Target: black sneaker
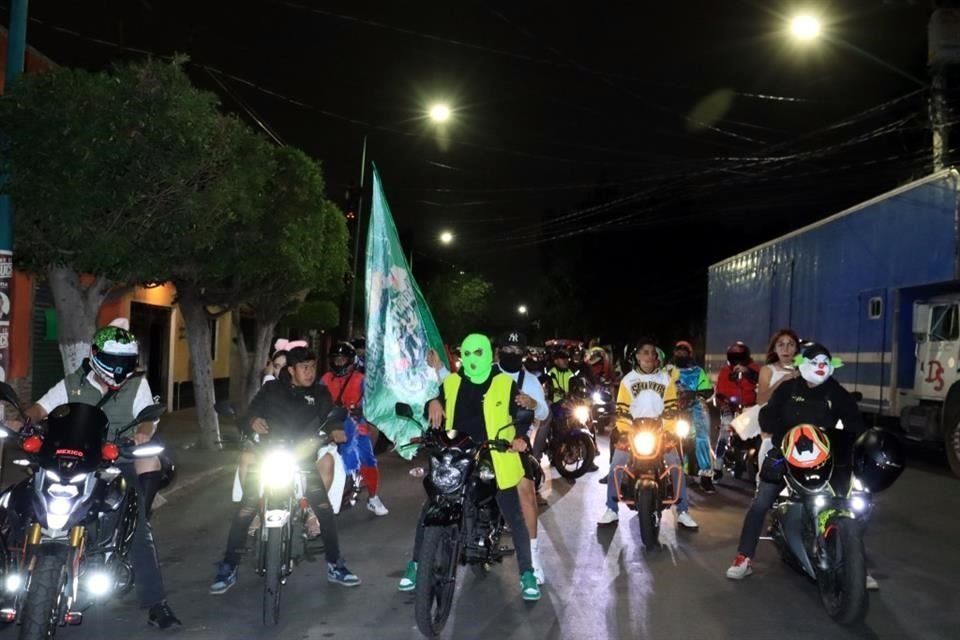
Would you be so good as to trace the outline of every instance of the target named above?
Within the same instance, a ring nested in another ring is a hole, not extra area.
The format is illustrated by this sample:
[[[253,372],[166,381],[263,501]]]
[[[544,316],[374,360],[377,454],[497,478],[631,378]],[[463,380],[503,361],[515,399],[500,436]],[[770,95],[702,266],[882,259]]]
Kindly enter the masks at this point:
[[[181,622],[173,613],[166,601],[162,602],[152,607],[149,612],[148,620],[148,624],[164,630],[174,626],[182,626]]]
[[[709,476],[704,475],[700,477],[700,485],[702,490],[707,494],[715,494],[716,490],[713,481],[713,479]]]
[[[597,481],[601,484],[607,484],[608,482],[608,475],[604,475]]]

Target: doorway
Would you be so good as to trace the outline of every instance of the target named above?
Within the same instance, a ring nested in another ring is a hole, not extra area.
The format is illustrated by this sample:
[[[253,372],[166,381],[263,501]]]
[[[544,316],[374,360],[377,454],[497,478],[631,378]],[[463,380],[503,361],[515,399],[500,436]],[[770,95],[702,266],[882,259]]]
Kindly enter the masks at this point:
[[[159,397],[162,404],[167,404],[168,378],[170,367],[170,325],[172,312],[172,308],[156,306],[132,301],[130,315],[130,326],[140,345],[140,359],[153,395]]]

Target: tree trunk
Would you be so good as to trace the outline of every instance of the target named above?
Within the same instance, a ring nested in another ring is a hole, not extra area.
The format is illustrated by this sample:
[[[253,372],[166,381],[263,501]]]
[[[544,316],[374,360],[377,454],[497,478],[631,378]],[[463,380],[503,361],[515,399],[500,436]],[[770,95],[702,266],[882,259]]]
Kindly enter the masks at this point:
[[[205,449],[217,449],[221,448],[219,422],[214,408],[215,396],[211,349],[212,332],[210,323],[211,317],[206,310],[199,292],[193,286],[176,283],[178,303],[184,318],[190,355],[192,379],[197,417],[200,429],[200,446]]]
[[[65,374],[72,373],[79,368],[84,358],[90,355],[91,340],[97,328],[97,315],[100,307],[113,285],[111,281],[101,277],[96,278],[88,285],[83,285],[81,274],[67,268],[50,268],[47,273],[54,300],[58,320],[59,338],[59,346]]]
[[[246,394],[243,399],[244,406],[248,405],[260,387],[260,383],[263,373],[263,367],[270,355],[271,341],[279,319],[262,319],[258,318],[256,323],[254,353],[248,372]]]

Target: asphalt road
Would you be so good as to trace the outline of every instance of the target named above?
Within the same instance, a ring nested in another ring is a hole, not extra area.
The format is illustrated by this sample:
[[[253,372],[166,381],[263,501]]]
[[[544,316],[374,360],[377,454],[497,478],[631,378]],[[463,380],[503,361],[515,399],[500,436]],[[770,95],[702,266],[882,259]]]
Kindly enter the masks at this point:
[[[960,483],[938,464],[923,462],[910,468],[893,488],[881,496],[867,538],[868,552],[882,591],[870,595],[870,610],[864,626],[848,630],[832,623],[821,608],[815,586],[782,564],[771,545],[762,541],[752,576],[739,584],[725,579],[724,572],[733,556],[750,490],[745,483],[723,488],[711,498],[692,492],[692,513],[701,525],[699,533],[679,532],[676,550],[644,551],[634,514],[622,508],[620,525],[598,529],[594,522],[603,510],[604,493],[594,472],[574,485],[557,478],[541,520],[541,553],[549,579],[540,603],[525,603],[520,600],[516,566],[511,558],[488,574],[462,569],[454,609],[443,638],[472,639],[696,638],[714,640],[730,638],[953,639],[960,637],[960,555],[956,542],[960,519]],[[414,626],[412,596],[395,590],[409,553],[422,490],[419,481],[408,474],[411,465],[391,456],[383,460],[385,502],[392,512],[380,519],[359,506],[340,514],[338,525],[347,565],[364,580],[360,587],[349,589],[326,583],[322,558],[300,564],[285,589],[280,625],[263,626],[260,615],[261,582],[247,563],[242,567],[239,584],[222,597],[206,593],[222,550],[233,506],[229,501],[230,479],[222,475],[180,493],[154,518],[171,605],[184,622],[184,628],[165,634],[145,626],[145,613],[137,609],[133,597],[88,611],[82,626],[59,629],[58,637],[79,640],[119,637],[134,640],[166,635],[207,640],[260,638],[313,639],[421,638]]]

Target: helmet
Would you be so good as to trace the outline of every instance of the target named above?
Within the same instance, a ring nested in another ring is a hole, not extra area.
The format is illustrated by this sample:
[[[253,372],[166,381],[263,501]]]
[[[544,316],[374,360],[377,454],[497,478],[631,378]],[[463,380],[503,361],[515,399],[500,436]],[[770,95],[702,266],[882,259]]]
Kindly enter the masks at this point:
[[[99,377],[103,379],[112,388],[117,389],[131,376],[135,373],[139,360],[139,352],[137,340],[133,333],[120,327],[108,326],[98,330],[93,337],[91,350],[92,352],[91,365]]]
[[[879,492],[891,486],[905,469],[905,456],[903,444],[897,436],[881,429],[875,427],[868,430],[857,439],[854,448],[854,469],[855,475],[867,489],[873,492]]]
[[[784,436],[781,449],[784,454],[786,464],[790,471],[790,477],[803,488],[810,491],[819,490],[829,481],[833,470],[833,459],[830,440],[822,430],[811,424],[802,424],[793,428]]]
[[[332,346],[328,354],[331,361],[331,368],[335,375],[339,376],[344,375],[349,367],[355,362],[357,355],[354,346],[347,342],[338,342]],[[332,361],[335,357],[344,357],[349,360],[344,366],[336,366]]]
[[[597,364],[602,363],[606,355],[604,350],[600,347],[591,347],[586,353],[585,357],[585,361],[591,364]]]
[[[561,347],[553,350],[551,355],[551,359],[555,360],[561,358],[570,359],[571,355],[569,350],[565,348]]]
[[[750,362],[751,354],[749,349],[746,344],[741,341],[737,341],[729,346],[726,353],[727,361],[731,366],[742,365],[746,365]]]
[[[365,342],[366,342],[364,337],[355,337],[350,339],[349,343],[355,350],[365,349]]]

